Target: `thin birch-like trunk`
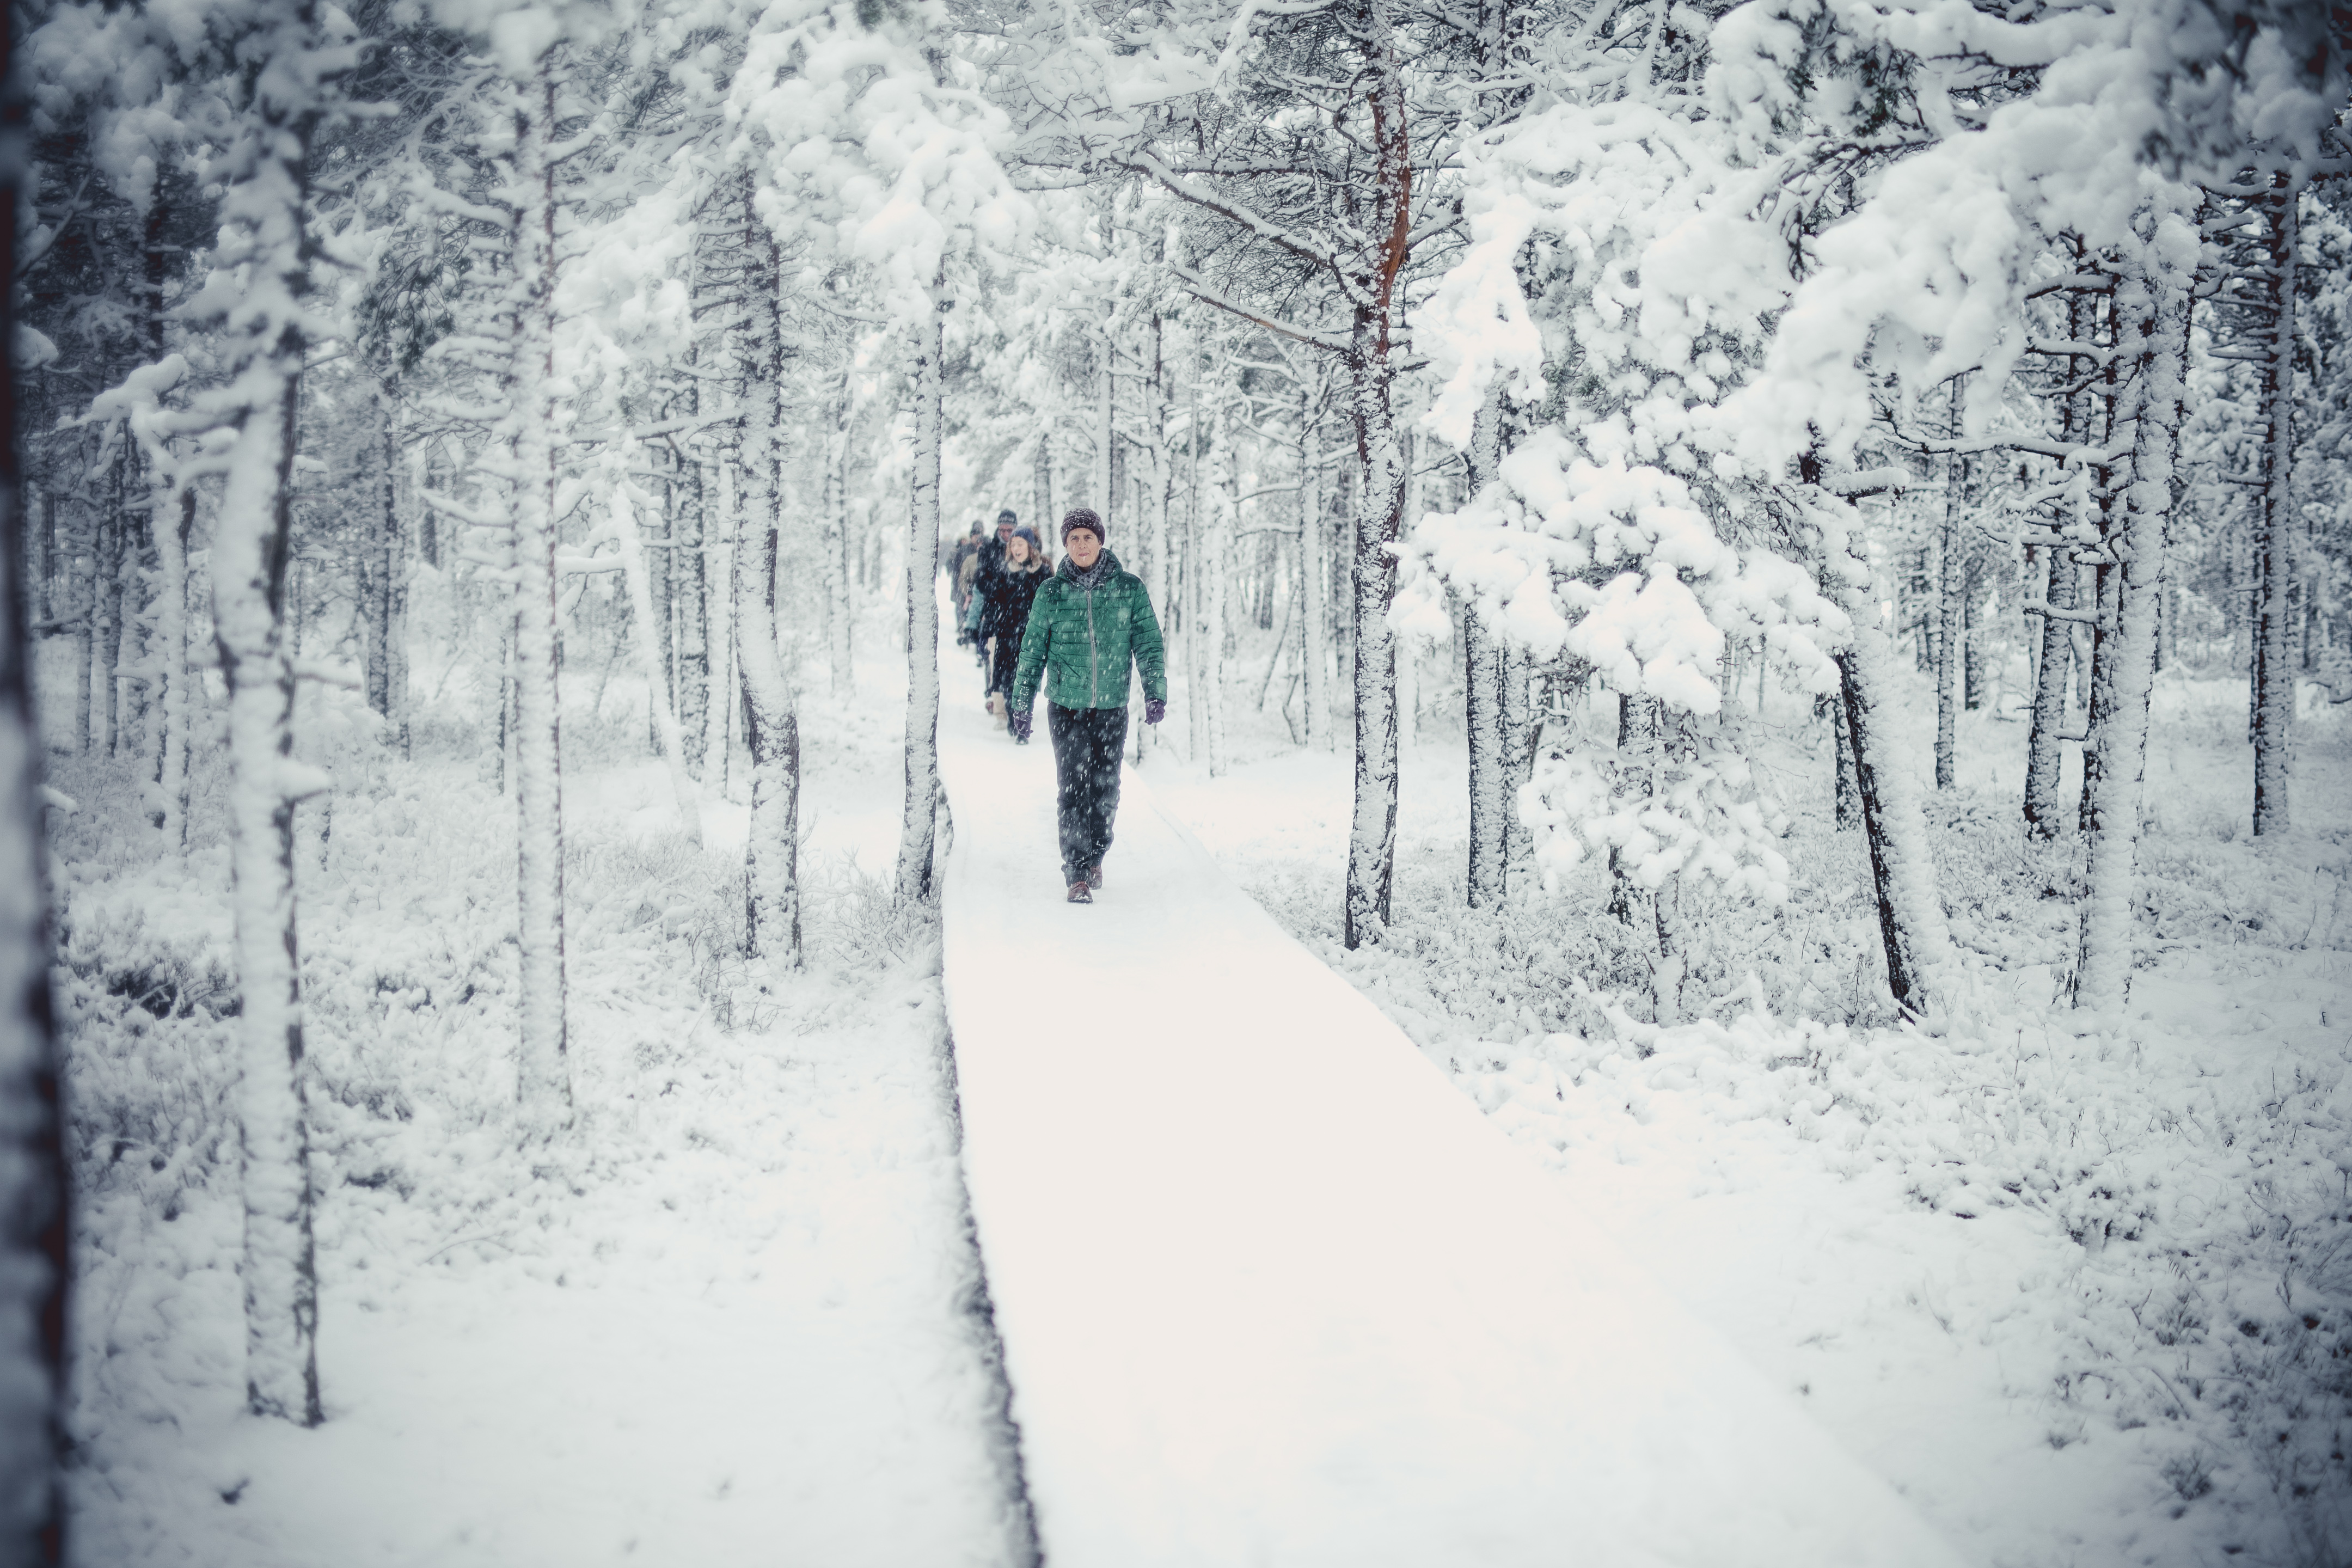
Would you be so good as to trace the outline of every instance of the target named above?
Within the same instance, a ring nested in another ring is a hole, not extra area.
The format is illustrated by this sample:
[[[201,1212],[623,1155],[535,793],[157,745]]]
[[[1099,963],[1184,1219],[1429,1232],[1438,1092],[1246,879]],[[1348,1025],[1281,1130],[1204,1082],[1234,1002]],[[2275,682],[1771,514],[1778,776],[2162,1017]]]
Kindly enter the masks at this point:
[[[932,311],[919,325],[911,378],[915,397],[915,433],[905,578],[908,694],[904,730],[905,787],[896,880],[896,898],[903,905],[929,898],[932,887],[937,808],[940,787],[937,741],[940,685],[939,663],[940,615],[935,597],[939,562],[945,314],[951,307],[941,278],[934,283]]]
[[[1297,416],[1298,516],[1303,596],[1299,651],[1306,745],[1314,750],[1328,749],[1330,743],[1327,647],[1331,571],[1325,522],[1320,466],[1317,457],[1313,385],[1301,374]]]
[[[1833,785],[1833,826],[1840,832],[1848,831],[1861,825],[1860,805],[1855,781],[1853,753],[1845,702],[1841,693],[1828,701],[1833,734],[1833,757],[1835,771]]]
[[[2076,521],[2060,511],[2060,537],[2039,547],[2047,567],[2042,595],[2034,696],[2029,734],[2022,807],[2030,836],[2049,840],[2063,831],[2068,814],[2060,795],[2068,692],[2074,656],[2075,614],[2081,607],[2081,572],[2072,540],[2064,535]],[[2072,354],[2064,360],[2065,385],[2071,390],[2060,405],[2060,440],[2070,447],[2091,439],[2094,395],[2078,384],[2089,362]],[[2068,293],[2067,341],[2101,343],[2112,337],[2113,318],[2097,297],[2077,290]],[[2074,259],[2079,268],[2086,260],[2077,241]]]
[[[362,541],[362,569],[361,575],[364,632],[363,675],[366,703],[375,713],[389,719],[392,711],[393,615],[392,580],[398,564],[394,468],[391,466],[392,406],[388,394],[379,389],[376,410],[383,428],[383,470],[380,476],[380,526]]]
[[[712,593],[708,600],[706,631],[709,652],[709,703],[702,777],[719,800],[729,800],[735,703],[733,613],[734,539],[740,510],[737,467],[722,459],[717,464],[719,501],[704,531],[708,553],[707,580],[725,591]]]
[[[1228,770],[1225,703],[1225,640],[1234,548],[1239,476],[1237,435],[1229,398],[1221,397],[1211,437],[1213,446],[1202,542],[1200,671],[1202,686],[1201,708],[1206,723],[1205,748],[1209,776],[1223,776]]]
[[[548,160],[556,89],[551,60],[543,59],[534,78],[519,83],[509,202],[515,216],[511,305],[512,358],[507,374],[515,573],[515,793],[518,805],[520,962],[519,1119],[526,1138],[542,1142],[571,1123],[572,1094],[569,1076],[561,786],[558,577],[555,567],[554,369],[555,207],[553,170]]]
[[[746,953],[798,967],[802,950],[801,901],[797,878],[800,742],[794,689],[779,651],[774,597],[782,499],[779,479],[778,384],[783,371],[778,253],[773,237],[761,229],[751,236],[754,261],[746,270],[747,321],[742,433],[743,497],[733,554],[735,663],[740,678],[745,734],[751,757],[751,818],[746,847]],[[927,598],[932,591],[937,571],[909,572]]]
[[[185,854],[191,795],[191,738],[194,715],[189,654],[187,555],[197,499],[193,489],[183,489],[173,499],[168,520],[158,514],[159,574],[155,657],[161,678],[159,710],[161,741],[157,798],[158,825],[167,849],[173,854]]]
[[[854,689],[853,651],[854,608],[848,570],[847,464],[852,408],[850,377],[845,355],[845,366],[835,385],[835,419],[825,439],[823,510],[820,524],[820,544],[830,690],[839,699],[850,696]]]
[[[1916,1017],[1938,1005],[1937,987],[1949,974],[1949,942],[1925,822],[1912,783],[1887,731],[1896,697],[1888,674],[1894,652],[1884,645],[1861,595],[1847,594],[1853,639],[1834,657],[1842,676],[1840,699],[1844,710],[1856,800],[1868,848],[1874,892],[1890,994],[1898,1007]]]
[[[242,276],[227,353],[231,374],[209,409],[231,436],[211,554],[215,638],[228,692],[229,819],[239,1011],[236,1021],[244,1227],[241,1275],[245,1300],[247,1399],[253,1413],[315,1426],[322,1419],[316,1354],[317,1295],[304,1037],[295,900],[294,805],[315,781],[292,761],[295,684],[288,640],[288,574],[299,383],[308,345],[309,241],[305,229],[309,149],[322,110],[317,95],[338,68],[310,4],[280,2],[257,17],[253,43],[280,67],[252,85],[240,135],[227,152],[218,268]]]
[[[2063,755],[2062,749],[2073,644],[2071,614],[2079,607],[2079,570],[2069,544],[2053,543],[2038,547],[2047,572],[2042,597],[2048,613],[2038,617],[2037,672],[2028,745],[2023,808],[2030,833],[2041,838],[2055,837],[2063,828],[2066,816],[2060,795]]]
[[[2083,816],[2088,848],[2074,1000],[2078,1007],[2114,1012],[2126,1004],[2132,967],[2135,878],[2157,618],[2159,610],[2181,411],[2190,299],[2189,284],[2151,245],[2128,257],[2116,290],[2116,360],[2131,383],[2118,393],[2114,434],[2131,427],[2128,483],[2108,486],[2121,510],[2097,572],[2100,619],[2095,634]]]
[[[669,697],[655,627],[652,584],[632,507],[623,488],[616,483],[613,499],[613,531],[638,634],[634,639],[648,685],[652,721],[668,773],[683,826],[690,841],[699,849],[704,843],[698,799],[693,779],[686,763],[683,733]]]
[[[1116,514],[1111,489],[1115,433],[1114,340],[1111,332],[1110,307],[1106,303],[1101,319],[1096,324],[1097,373],[1094,378],[1092,422],[1095,447],[1089,476],[1090,502],[1107,521]]]
[[[94,552],[85,552],[82,539],[76,537],[67,553],[67,602],[74,620],[72,701],[74,712],[76,755],[88,756],[93,748],[92,706],[95,697],[93,669],[96,644],[95,637],[96,598],[94,582]],[[85,531],[73,530],[78,536]]]
[[[1141,479],[1143,489],[1147,590],[1156,613],[1165,619],[1170,614],[1169,592],[1171,587],[1169,508],[1172,465],[1168,445],[1168,412],[1165,390],[1164,321],[1154,315],[1151,371],[1144,391],[1149,460]],[[1158,727],[1139,724],[1137,729],[1137,761],[1165,743]]]
[[[1464,668],[1469,819],[1465,902],[1474,909],[1496,907],[1502,901],[1506,889],[1507,846],[1507,799],[1513,786],[1507,757],[1504,679],[1510,651],[1486,626],[1475,599],[1465,595],[1460,605]],[[1490,388],[1476,416],[1467,453],[1469,493],[1474,497],[1495,478],[1500,453],[1500,389]]]
[[[1391,372],[1384,332],[1376,337],[1371,321],[1360,319],[1350,368],[1360,470],[1354,530],[1353,595],[1354,795],[1344,894],[1343,942],[1350,950],[1378,938],[1389,921],[1398,805],[1400,742],[1397,709],[1397,649],[1387,616],[1394,587],[1396,542],[1404,504],[1405,478],[1390,404]]]
[[[96,594],[95,622],[97,666],[92,675],[95,711],[92,719],[97,739],[110,757],[117,753],[120,742],[119,713],[121,652],[122,627],[124,537],[128,521],[122,510],[124,457],[119,453],[112,466],[114,506],[99,528],[99,553],[94,580]]]
[[[2254,588],[2252,644],[2253,781],[2252,833],[2258,837],[2283,834],[2291,825],[2289,786],[2296,689],[2294,587],[2298,578],[2295,511],[2293,500],[2294,368],[2300,193],[2283,176],[2262,204],[2265,249],[2262,297],[2270,307],[2260,394],[2263,438],[2260,448],[2263,483],[2252,537]]]
[[[1965,458],[1947,457],[1942,516],[1935,544],[1935,614],[1937,617],[1933,672],[1936,689],[1935,784],[1939,791],[1956,786],[1956,730],[1958,698],[1956,687],[1962,671],[1960,595],[1961,583],[1959,505],[1966,479]],[[1950,383],[1949,435],[1956,443],[1961,435],[1961,378]]]

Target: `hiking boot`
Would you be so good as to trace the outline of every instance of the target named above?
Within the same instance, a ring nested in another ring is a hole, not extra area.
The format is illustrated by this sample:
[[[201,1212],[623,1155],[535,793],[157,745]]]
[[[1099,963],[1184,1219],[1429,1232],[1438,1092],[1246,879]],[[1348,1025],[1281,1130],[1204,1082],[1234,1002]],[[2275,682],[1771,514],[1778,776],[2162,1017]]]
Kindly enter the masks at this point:
[[[1099,890],[1103,886],[1103,868],[1101,863],[1097,861],[1087,868],[1084,874],[1084,884],[1091,890]]]
[[[1066,901],[1075,904],[1090,904],[1092,900],[1091,892],[1087,882],[1080,880],[1070,885],[1066,896]]]

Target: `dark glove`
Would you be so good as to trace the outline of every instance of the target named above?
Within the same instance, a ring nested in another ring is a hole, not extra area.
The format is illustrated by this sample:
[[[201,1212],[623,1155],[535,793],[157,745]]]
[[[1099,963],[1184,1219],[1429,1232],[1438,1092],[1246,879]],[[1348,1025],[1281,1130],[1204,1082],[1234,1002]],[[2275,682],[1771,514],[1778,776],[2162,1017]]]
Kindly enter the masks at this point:
[[[1166,703],[1163,699],[1147,699],[1145,704],[1145,721],[1148,725],[1157,725],[1162,721],[1166,713]]]
[[[1009,729],[1016,741],[1025,742],[1030,739],[1033,722],[1033,714],[1026,710],[1010,714],[1008,721]]]

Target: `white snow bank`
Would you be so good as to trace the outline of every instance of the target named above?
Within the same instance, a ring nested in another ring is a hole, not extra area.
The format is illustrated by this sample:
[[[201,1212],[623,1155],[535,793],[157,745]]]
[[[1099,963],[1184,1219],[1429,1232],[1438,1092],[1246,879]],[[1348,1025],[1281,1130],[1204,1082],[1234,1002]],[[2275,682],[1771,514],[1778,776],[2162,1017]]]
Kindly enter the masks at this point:
[[[947,994],[961,1089],[966,1167],[1043,1548],[1054,1568],[1146,1568],[1154,1564],[1443,1564],[1940,1565],[1960,1561],[1899,1500],[1578,1212],[1578,1189],[1540,1171],[1369,1003],[1280,930],[1129,774],[1105,890],[1090,908],[1061,902],[1048,746],[1012,747],[963,697],[951,696],[941,723],[942,767],[956,824],[943,889]]]

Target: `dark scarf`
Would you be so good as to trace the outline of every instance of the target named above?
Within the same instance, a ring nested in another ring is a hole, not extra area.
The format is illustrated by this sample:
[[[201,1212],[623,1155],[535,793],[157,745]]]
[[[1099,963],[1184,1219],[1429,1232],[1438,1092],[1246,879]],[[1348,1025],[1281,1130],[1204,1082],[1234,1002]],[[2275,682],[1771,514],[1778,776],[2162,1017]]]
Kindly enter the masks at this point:
[[[1081,571],[1076,567],[1073,560],[1066,554],[1058,568],[1058,573],[1078,587],[1092,590],[1106,584],[1119,570],[1116,559],[1106,546],[1092,567]]]

